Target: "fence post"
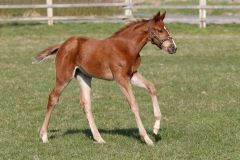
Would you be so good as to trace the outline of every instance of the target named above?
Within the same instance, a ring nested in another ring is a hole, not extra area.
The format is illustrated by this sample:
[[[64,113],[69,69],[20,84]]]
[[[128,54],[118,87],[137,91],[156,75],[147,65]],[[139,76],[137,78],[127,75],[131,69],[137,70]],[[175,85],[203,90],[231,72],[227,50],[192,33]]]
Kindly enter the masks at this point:
[[[133,16],[132,11],[132,0],[125,0],[126,5],[125,10],[125,16],[129,18],[131,18]]]
[[[53,25],[53,8],[48,6],[47,9],[48,25],[52,26],[50,25]],[[52,0],[46,0],[46,4],[48,5],[52,5],[52,3],[53,5]]]
[[[206,28],[206,15],[207,11],[206,13],[206,7],[207,3],[206,0],[199,0],[199,19],[200,23],[199,21],[199,27],[202,28]]]

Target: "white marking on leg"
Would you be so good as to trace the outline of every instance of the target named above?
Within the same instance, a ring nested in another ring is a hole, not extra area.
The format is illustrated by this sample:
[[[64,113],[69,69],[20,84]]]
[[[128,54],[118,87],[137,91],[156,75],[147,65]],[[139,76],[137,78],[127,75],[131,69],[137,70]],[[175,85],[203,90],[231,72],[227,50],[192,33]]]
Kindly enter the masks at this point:
[[[48,143],[48,141],[47,132],[45,132],[43,133],[41,138],[42,138],[43,143]]]
[[[157,134],[160,128],[160,126],[161,114],[159,105],[156,94],[156,90],[152,83],[144,78],[140,73],[135,73],[132,78],[131,81],[131,83],[139,87],[141,87],[146,89],[150,92],[152,101],[153,109],[154,110],[155,122],[153,128],[154,135],[155,134]]]
[[[140,136],[143,137],[144,140],[146,144],[151,145],[153,145],[153,143],[151,139],[149,137],[143,125],[142,121],[140,117],[139,108],[137,104],[136,100],[134,96],[129,82],[123,83],[121,81],[121,85],[119,82],[119,86],[123,93],[127,99],[132,111],[134,114],[136,121],[137,125],[139,129]]]
[[[157,135],[160,128],[160,120],[156,120],[153,128],[153,132],[156,136]]]
[[[155,125],[154,123],[153,130],[154,134],[155,134],[157,135],[160,128],[160,126],[161,114],[159,105],[156,95],[151,95],[152,99],[153,106],[155,118]]]
[[[61,91],[62,92],[66,85],[65,84],[61,85],[57,85],[56,83],[56,85],[52,92],[50,93],[48,103],[47,111],[45,115],[44,121],[40,131],[40,138],[42,139],[43,143],[47,143],[48,142],[47,133],[49,121],[51,117],[52,112],[54,108],[58,101],[58,99],[60,95]]]
[[[77,79],[81,88],[81,96],[80,101],[88,121],[91,131],[93,135],[93,137],[97,142],[98,143],[105,143],[105,142],[102,138],[98,130],[94,121],[94,120],[91,109],[91,78],[84,75],[85,74],[79,73],[81,74],[77,75]]]

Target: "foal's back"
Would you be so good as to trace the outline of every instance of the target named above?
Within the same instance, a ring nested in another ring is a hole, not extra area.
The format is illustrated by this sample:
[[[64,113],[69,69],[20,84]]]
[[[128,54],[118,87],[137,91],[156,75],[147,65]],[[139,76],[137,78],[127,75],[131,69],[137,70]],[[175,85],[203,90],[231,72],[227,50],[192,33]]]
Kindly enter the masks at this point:
[[[109,40],[108,38],[103,40],[98,40],[86,37],[80,36],[75,36],[66,40],[61,46],[58,51],[58,53],[56,57],[56,71],[59,70],[63,71],[64,69],[68,72],[72,72],[73,75],[74,73],[76,68],[78,68],[83,72],[92,77],[93,77],[104,79],[111,80],[113,79],[113,75],[111,69],[111,67],[117,63],[113,60],[116,59],[116,54],[118,54],[117,50],[120,50],[114,45],[115,43],[113,39]]]

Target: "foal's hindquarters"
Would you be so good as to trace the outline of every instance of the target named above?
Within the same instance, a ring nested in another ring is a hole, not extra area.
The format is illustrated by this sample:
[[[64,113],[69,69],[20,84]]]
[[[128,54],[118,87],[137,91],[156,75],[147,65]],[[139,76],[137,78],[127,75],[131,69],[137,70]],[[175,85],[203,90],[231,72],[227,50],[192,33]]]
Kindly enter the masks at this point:
[[[56,75],[56,79],[55,86],[51,92],[49,96],[47,107],[47,110],[43,124],[40,131],[40,136],[42,140],[44,143],[48,142],[47,132],[48,128],[49,121],[51,117],[52,112],[59,99],[59,97],[62,92],[74,76],[78,81],[81,89],[80,100],[81,105],[85,113],[94,138],[98,143],[103,143],[105,142],[100,135],[94,122],[93,116],[91,110],[91,80],[92,78],[83,73],[79,68],[79,67],[76,62],[78,51],[78,47],[79,41],[83,41],[81,42],[87,41],[85,37],[79,38],[81,37],[72,37],[67,40],[67,41],[63,43],[59,49],[55,59]]]
[[[156,94],[156,90],[153,84],[149,81],[144,78],[137,70],[133,73],[129,73],[128,68],[131,68],[132,66],[126,66],[111,64],[111,67],[98,67],[97,66],[98,62],[92,62],[88,61],[89,59],[94,61],[94,58],[85,57],[86,55],[90,55],[94,57],[98,54],[93,52],[89,53],[85,50],[85,56],[81,51],[85,48],[84,46],[90,42],[99,50],[104,50],[101,46],[102,41],[90,40],[83,37],[72,37],[62,44],[57,53],[55,61],[56,69],[56,79],[55,86],[51,92],[49,96],[47,107],[47,111],[45,117],[42,127],[40,131],[40,137],[44,143],[48,142],[47,131],[50,118],[53,110],[58,101],[59,97],[61,93],[71,80],[74,76],[76,78],[80,86],[81,91],[80,96],[80,102],[89,124],[94,140],[98,143],[103,143],[105,142],[101,136],[95,124],[91,109],[91,84],[92,76],[94,77],[101,78],[102,77],[107,79],[112,77],[116,81],[126,98],[135,117],[137,125],[138,126],[140,135],[148,145],[153,145],[152,141],[149,137],[145,129],[141,120],[140,115],[139,108],[132,90],[131,84],[147,89],[151,95],[155,119],[155,122],[153,132],[157,135],[159,130],[160,124],[161,114]],[[120,60],[125,61],[124,57],[116,57]],[[98,68],[98,71],[95,71],[97,67]],[[112,61],[108,59],[109,63]],[[104,72],[102,68],[105,68]]]

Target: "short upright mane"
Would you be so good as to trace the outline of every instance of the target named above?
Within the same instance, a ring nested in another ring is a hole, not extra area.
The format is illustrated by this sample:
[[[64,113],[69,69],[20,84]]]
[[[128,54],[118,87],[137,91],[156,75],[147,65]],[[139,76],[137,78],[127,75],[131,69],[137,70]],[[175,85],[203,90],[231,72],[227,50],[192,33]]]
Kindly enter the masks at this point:
[[[114,37],[118,35],[124,31],[128,29],[133,27],[134,26],[138,24],[141,24],[150,21],[148,20],[142,19],[144,20],[140,20],[132,22],[124,26],[114,33],[111,37]]]

